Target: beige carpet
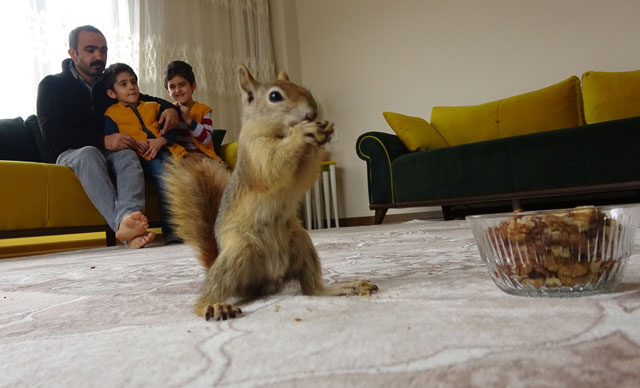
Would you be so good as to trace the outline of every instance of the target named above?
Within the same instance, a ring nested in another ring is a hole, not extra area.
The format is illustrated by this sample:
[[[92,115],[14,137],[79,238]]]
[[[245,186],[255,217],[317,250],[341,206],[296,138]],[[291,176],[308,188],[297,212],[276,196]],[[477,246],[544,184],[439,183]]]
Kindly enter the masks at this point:
[[[0,385],[4,387],[265,387],[426,387],[519,387],[637,387],[640,380],[640,245],[636,249],[617,293],[568,299],[525,298],[504,294],[491,282],[469,230],[463,221],[417,221],[402,224],[314,231],[311,235],[323,260],[327,282],[365,278],[379,285],[380,293],[370,297],[326,298],[301,296],[294,286],[275,296],[242,304],[245,316],[226,322],[206,322],[190,312],[204,276],[189,246],[152,247],[138,251],[110,248],[0,260]]]

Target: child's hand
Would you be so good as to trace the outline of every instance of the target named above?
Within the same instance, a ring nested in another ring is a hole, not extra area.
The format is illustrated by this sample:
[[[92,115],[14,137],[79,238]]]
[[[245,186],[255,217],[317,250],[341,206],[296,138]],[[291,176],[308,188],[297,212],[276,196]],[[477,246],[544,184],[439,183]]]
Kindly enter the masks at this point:
[[[144,157],[144,155],[149,148],[149,143],[145,140],[138,140],[137,139],[136,144],[134,149],[139,156]]]
[[[109,135],[104,136],[104,142],[106,150],[116,150],[131,149],[136,150],[136,140],[132,137],[128,135],[120,133],[114,133]]]
[[[190,108],[186,106],[182,105],[179,105],[181,116],[182,120],[186,122],[187,125],[190,125],[192,121],[192,117],[190,113]]]
[[[148,142],[149,147],[145,153],[144,153],[143,157],[148,160],[155,158],[155,157],[160,149],[167,143],[167,140],[163,137],[158,137],[160,138],[151,139],[147,139],[147,144]]]
[[[161,123],[163,130],[159,133],[163,134],[173,129],[178,126],[179,120],[179,116],[176,110],[172,108],[169,108],[164,110],[161,114],[159,120],[160,125]]]

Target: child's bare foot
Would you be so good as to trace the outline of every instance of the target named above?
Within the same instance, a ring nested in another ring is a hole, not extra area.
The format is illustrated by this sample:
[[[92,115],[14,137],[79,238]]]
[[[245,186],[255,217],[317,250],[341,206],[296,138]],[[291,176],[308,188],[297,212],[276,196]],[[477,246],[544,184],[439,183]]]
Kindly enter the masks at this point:
[[[156,235],[154,232],[146,232],[143,234],[135,237],[131,239],[128,243],[128,248],[131,249],[138,249],[142,248],[152,241],[153,241]]]
[[[134,238],[134,237],[139,236],[145,233],[149,226],[147,218],[139,211],[134,212],[124,216],[116,233],[116,238],[124,242],[128,242]]]

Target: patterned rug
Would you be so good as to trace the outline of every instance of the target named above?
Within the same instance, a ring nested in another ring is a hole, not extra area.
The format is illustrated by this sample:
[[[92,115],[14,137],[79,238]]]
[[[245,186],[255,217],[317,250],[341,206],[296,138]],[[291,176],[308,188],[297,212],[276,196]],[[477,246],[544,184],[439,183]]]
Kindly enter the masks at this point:
[[[227,321],[207,322],[191,313],[205,274],[187,245],[154,246],[137,251],[109,248],[0,260],[0,387],[119,387],[142,386],[167,387],[345,387],[397,387],[401,386],[478,387],[536,386],[541,387],[605,386],[636,387],[640,377],[640,244],[636,246],[621,285],[615,293],[577,298],[531,298],[506,295],[493,284],[480,258],[471,233],[464,221],[416,221],[400,224],[312,231],[311,236],[321,256],[327,283],[366,278],[379,286],[380,292],[370,297],[303,297],[295,284],[277,295],[242,303],[243,317]]]

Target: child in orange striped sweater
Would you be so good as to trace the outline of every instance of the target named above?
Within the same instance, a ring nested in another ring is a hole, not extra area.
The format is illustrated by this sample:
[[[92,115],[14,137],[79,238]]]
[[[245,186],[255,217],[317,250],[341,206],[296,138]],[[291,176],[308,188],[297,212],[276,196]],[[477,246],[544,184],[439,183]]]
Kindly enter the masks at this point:
[[[176,143],[179,144],[189,152],[201,152],[218,161],[222,160],[216,153],[214,148],[212,122],[212,110],[209,106],[193,100],[193,93],[197,87],[194,74],[191,66],[187,63],[183,61],[172,61],[167,67],[165,75],[165,86],[169,94],[180,108],[182,119],[176,129]]]

